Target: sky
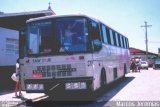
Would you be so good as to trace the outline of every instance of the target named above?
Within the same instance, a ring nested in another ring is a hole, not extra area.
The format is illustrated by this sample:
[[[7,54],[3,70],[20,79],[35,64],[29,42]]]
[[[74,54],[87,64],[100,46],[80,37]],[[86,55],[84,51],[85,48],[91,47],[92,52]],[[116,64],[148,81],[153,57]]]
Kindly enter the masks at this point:
[[[0,3],[0,11],[6,13],[12,13],[23,12],[34,11],[45,10],[47,9],[49,4],[47,3],[51,2],[51,7],[54,12],[58,15],[65,14],[84,14],[89,16],[94,17],[100,20],[111,27],[112,28],[126,36],[129,39],[130,47],[132,47],[143,50],[146,50],[145,39],[145,28],[140,26],[144,25],[144,22],[147,21],[148,25],[153,25],[147,29],[148,31],[148,48],[149,52],[158,53],[158,48],[160,48],[160,0],[1,0]]]

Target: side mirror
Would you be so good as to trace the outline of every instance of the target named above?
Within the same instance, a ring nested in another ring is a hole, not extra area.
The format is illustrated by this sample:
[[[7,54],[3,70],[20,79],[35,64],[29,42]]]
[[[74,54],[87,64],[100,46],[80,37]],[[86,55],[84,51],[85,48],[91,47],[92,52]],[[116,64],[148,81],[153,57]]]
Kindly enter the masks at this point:
[[[100,40],[98,39],[94,39],[96,40],[93,40],[94,47],[94,51],[100,51],[102,47],[102,44]]]

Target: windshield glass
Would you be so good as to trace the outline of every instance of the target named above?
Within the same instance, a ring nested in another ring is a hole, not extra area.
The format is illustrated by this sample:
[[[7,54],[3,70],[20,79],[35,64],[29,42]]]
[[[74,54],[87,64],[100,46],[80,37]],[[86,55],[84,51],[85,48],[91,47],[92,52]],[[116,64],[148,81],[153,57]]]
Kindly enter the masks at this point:
[[[53,53],[57,53],[76,52],[84,52],[88,51],[89,42],[88,35],[87,22],[85,18],[57,18],[57,19],[37,21],[29,23],[28,28],[27,44],[28,48],[28,54],[38,54]]]

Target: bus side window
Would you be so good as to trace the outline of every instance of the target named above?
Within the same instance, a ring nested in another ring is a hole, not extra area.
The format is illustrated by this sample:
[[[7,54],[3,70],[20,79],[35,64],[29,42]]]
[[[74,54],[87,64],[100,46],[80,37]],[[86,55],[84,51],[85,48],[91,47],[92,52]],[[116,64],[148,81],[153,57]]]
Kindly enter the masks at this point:
[[[108,44],[111,44],[111,36],[110,38],[109,28],[106,28],[107,36],[108,40]]]
[[[92,33],[90,33],[93,41],[94,51],[99,51],[102,47],[101,39],[100,34],[99,24],[93,21],[91,21],[91,27],[90,32]]]
[[[102,25],[101,30],[102,28],[102,34],[103,42],[106,44],[108,44],[108,40],[107,36],[108,38],[106,29],[105,25]]]
[[[111,41],[111,45],[114,45],[114,41],[112,29],[109,29],[110,37]]]
[[[119,46],[118,34],[116,32],[115,35],[117,46]]]
[[[123,48],[125,48],[125,43],[123,35],[122,38]]]
[[[123,38],[124,46],[124,48],[128,47],[126,45],[126,41],[124,40],[126,40],[124,36]]]
[[[116,34],[118,35],[118,38],[119,46],[122,47],[120,36],[120,34]]]
[[[126,43],[128,49],[129,47],[129,43],[127,38],[126,37]]]
[[[120,35],[120,39],[121,47],[123,48],[124,47],[122,39],[122,35]]]
[[[115,34],[116,32],[112,30],[113,38],[115,47],[116,45],[117,47],[116,35]]]

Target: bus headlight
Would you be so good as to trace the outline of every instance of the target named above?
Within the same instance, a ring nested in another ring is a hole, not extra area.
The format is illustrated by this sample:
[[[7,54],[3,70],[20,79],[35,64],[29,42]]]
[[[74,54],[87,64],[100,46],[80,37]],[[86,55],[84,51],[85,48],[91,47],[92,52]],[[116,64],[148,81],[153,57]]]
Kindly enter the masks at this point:
[[[28,90],[32,90],[32,84],[26,84],[26,89]]]
[[[43,84],[39,84],[39,90],[44,90],[44,85]]]
[[[77,83],[73,83],[73,88],[75,89],[79,89],[81,87],[79,85],[81,84]]]
[[[87,89],[87,87],[86,82],[81,82],[81,84],[80,84],[82,89]]]
[[[44,85],[42,84],[26,84],[26,90],[44,90]]]
[[[34,90],[38,90],[38,84],[33,84],[32,89]]]
[[[87,87],[86,82],[73,82],[69,83],[65,83],[65,89],[68,90],[76,90],[87,89]]]
[[[65,89],[68,90],[68,89],[72,89],[72,85],[71,84],[73,83],[66,83],[65,85]]]

